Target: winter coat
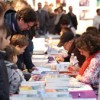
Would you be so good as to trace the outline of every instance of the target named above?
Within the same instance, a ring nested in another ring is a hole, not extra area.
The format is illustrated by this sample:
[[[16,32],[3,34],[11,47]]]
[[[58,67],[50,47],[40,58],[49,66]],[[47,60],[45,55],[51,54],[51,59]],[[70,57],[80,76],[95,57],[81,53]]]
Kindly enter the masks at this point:
[[[14,94],[19,92],[19,88],[21,84],[22,81],[25,81],[23,74],[21,71],[21,70],[18,69],[17,65],[8,61],[5,61],[5,62],[7,69],[9,81],[9,92],[10,94]]]

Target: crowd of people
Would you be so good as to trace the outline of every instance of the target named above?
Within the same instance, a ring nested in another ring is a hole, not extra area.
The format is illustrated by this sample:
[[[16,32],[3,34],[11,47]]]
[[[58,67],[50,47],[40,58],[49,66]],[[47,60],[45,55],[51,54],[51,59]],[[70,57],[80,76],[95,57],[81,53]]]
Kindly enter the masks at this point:
[[[38,9],[37,11],[33,10],[29,4],[26,1],[22,0],[16,0],[12,2],[0,2],[0,100],[9,100],[9,96],[13,94],[15,94],[19,92],[19,87],[22,81],[27,81],[30,77],[30,73],[34,70],[38,70],[32,62],[31,56],[32,56],[34,46],[32,40],[34,36],[39,35],[45,35],[47,32],[60,35],[60,41],[58,45],[58,47],[59,47],[63,46],[65,50],[69,51],[68,52],[68,56],[67,57],[57,56],[56,59],[59,62],[64,61],[68,61],[69,63],[70,59],[71,53],[74,53],[78,60],[78,68],[74,67],[75,66],[70,66],[69,70],[77,71],[78,73],[76,77],[76,79],[82,82],[90,84],[93,88],[94,89],[98,90],[99,79],[100,67],[100,23],[98,19],[99,19],[100,15],[100,9],[97,9],[97,15],[93,20],[93,25],[89,26],[86,30],[87,31],[81,34],[83,35],[76,34],[75,29],[76,31],[78,23],[76,15],[73,12],[73,7],[69,5],[69,12],[66,14],[64,11],[62,6],[59,7],[52,12],[51,8],[47,8],[47,6],[43,7],[41,2],[38,3]],[[28,74],[22,72],[26,69],[27,69]]]

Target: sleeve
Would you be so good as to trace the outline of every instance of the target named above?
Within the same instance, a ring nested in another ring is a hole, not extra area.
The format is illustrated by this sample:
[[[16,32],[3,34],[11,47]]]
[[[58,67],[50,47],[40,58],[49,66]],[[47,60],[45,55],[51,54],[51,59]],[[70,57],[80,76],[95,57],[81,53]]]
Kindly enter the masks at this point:
[[[93,22],[93,26],[96,27],[97,27],[97,24],[96,17],[94,17]]]
[[[0,61],[0,100],[9,100],[9,87],[8,78],[7,71],[6,67],[3,62]]]
[[[31,68],[35,66],[32,62],[31,56],[29,52],[29,48],[28,47],[24,50],[26,51],[23,53],[24,64],[25,64],[27,69],[33,69]]]
[[[9,79],[10,87],[10,91],[9,89],[10,93],[10,94],[14,94],[18,92],[19,91],[19,87],[21,83],[21,79],[17,71],[13,69],[12,68],[11,74]]]
[[[90,84],[93,83],[94,80],[95,78],[95,82],[97,78],[97,74],[96,74],[98,70],[97,69],[99,68],[100,63],[99,63],[100,61],[97,60],[97,59],[93,58],[90,63],[87,69],[85,71],[83,75],[81,81],[85,83],[89,83]],[[98,63],[99,63],[99,64]]]

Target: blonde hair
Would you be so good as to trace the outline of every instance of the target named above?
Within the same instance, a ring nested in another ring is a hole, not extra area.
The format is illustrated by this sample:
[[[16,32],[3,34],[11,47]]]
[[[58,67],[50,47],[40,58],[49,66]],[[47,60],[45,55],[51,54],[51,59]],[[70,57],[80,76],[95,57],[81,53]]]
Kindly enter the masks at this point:
[[[17,45],[21,48],[25,46],[28,46],[29,43],[28,38],[23,35],[19,34],[15,34],[17,35],[13,35],[11,39],[11,44],[15,46],[17,46]]]

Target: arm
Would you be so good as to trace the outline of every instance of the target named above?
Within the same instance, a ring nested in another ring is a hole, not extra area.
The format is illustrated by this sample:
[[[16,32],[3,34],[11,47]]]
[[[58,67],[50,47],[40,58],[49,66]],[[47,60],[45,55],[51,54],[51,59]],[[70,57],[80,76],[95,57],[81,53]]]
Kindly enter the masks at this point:
[[[98,60],[95,58],[93,58],[90,63],[88,67],[85,71],[83,75],[83,76],[78,75],[77,78],[78,76],[79,80],[85,83],[90,83],[91,84],[94,80],[95,79],[97,78],[97,72],[100,71],[99,65],[100,65],[100,60]],[[99,70],[96,69],[98,69],[99,67]]]
[[[33,69],[31,68],[36,66],[32,63],[32,61],[31,56],[29,52],[29,48],[28,47],[24,50],[26,51],[23,53],[23,58],[24,64],[25,64],[27,69]]]
[[[9,100],[9,86],[8,79],[7,70],[5,65],[4,62],[3,63],[0,59],[0,100]]]

